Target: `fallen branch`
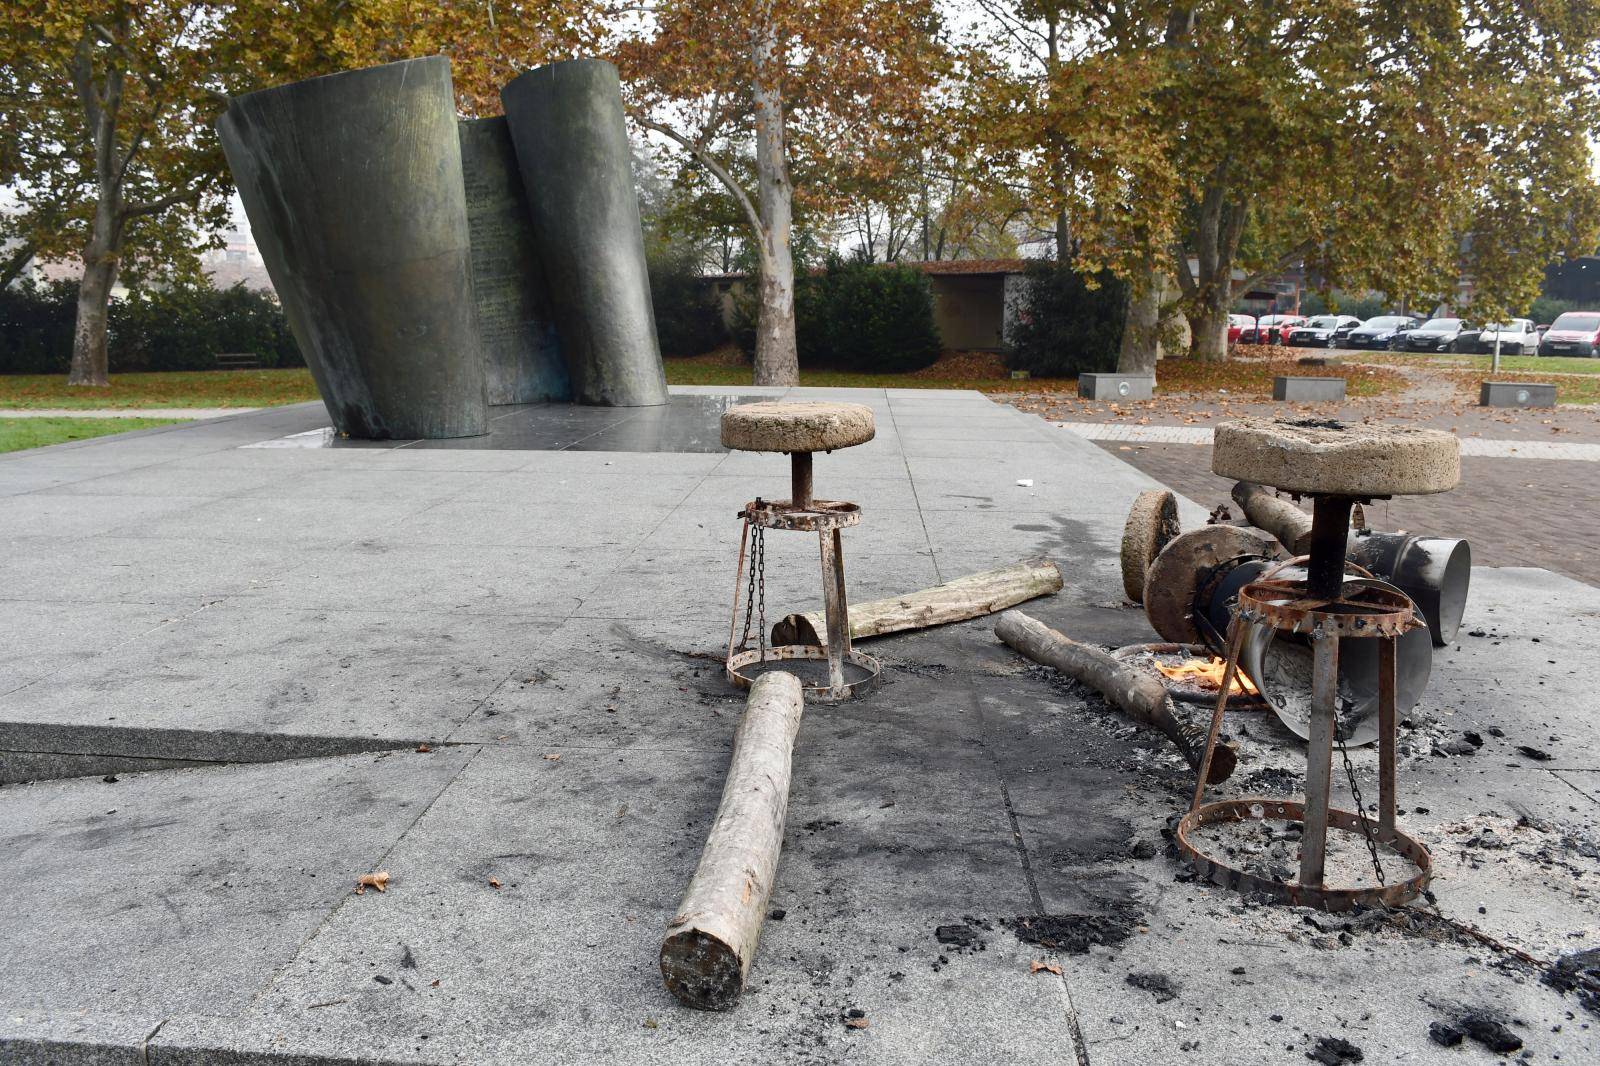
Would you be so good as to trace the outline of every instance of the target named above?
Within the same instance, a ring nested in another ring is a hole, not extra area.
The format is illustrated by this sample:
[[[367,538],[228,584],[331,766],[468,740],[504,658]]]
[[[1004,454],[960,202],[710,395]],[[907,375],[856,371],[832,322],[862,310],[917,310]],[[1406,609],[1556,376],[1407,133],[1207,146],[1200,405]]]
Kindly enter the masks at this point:
[[[1272,535],[1294,556],[1309,554],[1313,518],[1290,501],[1276,496],[1259,484],[1241,481],[1233,487],[1232,497],[1242,508],[1248,521],[1254,526]]]
[[[1037,597],[1060,592],[1064,584],[1059,568],[1053,562],[1033,561],[964,576],[927,589],[897,597],[848,606],[851,641],[951,623],[991,614]],[[789,614],[773,626],[772,641],[773,645],[824,645],[826,629],[822,613]]]
[[[1207,731],[1176,716],[1164,684],[1151,675],[1119,661],[1105,651],[1074,641],[1022,612],[1011,609],[1000,616],[995,627],[996,636],[1024,656],[1093,688],[1136,723],[1156,729],[1169,738],[1196,773],[1205,750]],[[1218,784],[1231,776],[1236,764],[1236,749],[1230,745],[1219,745],[1214,753],[1207,783]]]
[[[746,710],[736,733],[729,769],[717,814],[693,878],[663,941],[659,963],[667,989],[682,1002],[697,1009],[725,1010],[737,1005],[754,955],[780,855],[790,781],[792,751],[803,711],[802,685],[793,674],[771,670],[757,677],[750,689]]]

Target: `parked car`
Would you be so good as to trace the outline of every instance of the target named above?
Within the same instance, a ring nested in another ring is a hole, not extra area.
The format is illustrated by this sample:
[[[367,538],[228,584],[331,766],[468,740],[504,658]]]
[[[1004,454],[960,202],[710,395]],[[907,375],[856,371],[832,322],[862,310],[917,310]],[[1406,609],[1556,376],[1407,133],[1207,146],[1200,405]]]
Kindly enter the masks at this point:
[[[1302,316],[1282,314],[1260,316],[1254,327],[1246,327],[1241,330],[1240,343],[1251,344],[1276,344],[1281,342],[1282,329],[1287,326],[1292,327],[1306,321]]]
[[[1239,343],[1243,333],[1246,329],[1255,330],[1257,320],[1254,316],[1239,314],[1230,314],[1227,335],[1227,343],[1231,345]]]
[[[1346,315],[1322,315],[1312,317],[1302,325],[1291,328],[1288,333],[1287,344],[1299,347],[1321,347],[1334,348],[1339,346],[1353,329],[1363,324],[1357,317]]]
[[[1414,328],[1417,320],[1409,316],[1391,315],[1371,318],[1349,332],[1345,338],[1345,345],[1350,348],[1363,349],[1373,348],[1382,349],[1391,348],[1396,337]]]
[[[1600,353],[1600,312],[1567,312],[1558,316],[1540,340],[1537,350],[1539,355],[1571,355],[1593,357]]]
[[[1465,338],[1458,340],[1458,350],[1485,353],[1494,353],[1498,338],[1500,353],[1505,354],[1519,355],[1535,351],[1539,343],[1539,335],[1532,321],[1527,319],[1513,319],[1508,322],[1486,325],[1468,348]]]
[[[1279,321],[1268,327],[1267,336],[1267,343],[1276,345],[1286,343],[1288,334],[1292,329],[1304,325],[1307,320],[1305,316],[1295,315],[1278,316]]]
[[[1406,332],[1391,345],[1396,351],[1433,351],[1442,352],[1451,351],[1461,334],[1472,331],[1471,323],[1457,318],[1434,318]]]

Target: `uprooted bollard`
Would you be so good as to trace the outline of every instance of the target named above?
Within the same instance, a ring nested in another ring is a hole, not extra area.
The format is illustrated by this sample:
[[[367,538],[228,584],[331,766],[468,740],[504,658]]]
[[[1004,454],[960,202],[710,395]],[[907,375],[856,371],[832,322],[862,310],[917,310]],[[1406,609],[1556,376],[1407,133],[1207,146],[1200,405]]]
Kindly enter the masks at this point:
[[[737,1005],[754,956],[780,856],[791,774],[791,756],[803,711],[802,685],[792,673],[772,671],[758,675],[751,687],[746,710],[737,731],[721,801],[698,866],[661,946],[660,963],[665,986],[682,1002],[697,1009],[725,1010]]]

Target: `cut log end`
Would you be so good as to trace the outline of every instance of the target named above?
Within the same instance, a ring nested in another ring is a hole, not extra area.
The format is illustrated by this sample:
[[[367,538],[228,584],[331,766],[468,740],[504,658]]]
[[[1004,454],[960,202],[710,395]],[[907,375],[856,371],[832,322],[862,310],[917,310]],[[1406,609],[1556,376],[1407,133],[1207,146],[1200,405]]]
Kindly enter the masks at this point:
[[[731,1010],[739,1001],[745,981],[745,970],[739,953],[723,940],[699,928],[689,927],[670,934],[663,943],[660,955],[661,970],[666,987],[679,1001],[692,1008],[711,1011]]]

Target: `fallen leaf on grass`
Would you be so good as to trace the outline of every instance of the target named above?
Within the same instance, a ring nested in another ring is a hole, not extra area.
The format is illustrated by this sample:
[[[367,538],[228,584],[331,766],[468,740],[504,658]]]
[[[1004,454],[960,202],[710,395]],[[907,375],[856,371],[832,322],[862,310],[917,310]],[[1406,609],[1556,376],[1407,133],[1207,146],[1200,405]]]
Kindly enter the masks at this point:
[[[386,871],[380,871],[370,874],[361,875],[358,879],[358,885],[354,893],[359,895],[365,893],[366,888],[371,887],[380,892],[385,892],[391,875]]]
[[[1062,972],[1061,968],[1058,964],[1044,962],[1039,960],[1032,960],[1030,963],[1030,974],[1035,974],[1042,971],[1045,971],[1055,975],[1060,976]]]

